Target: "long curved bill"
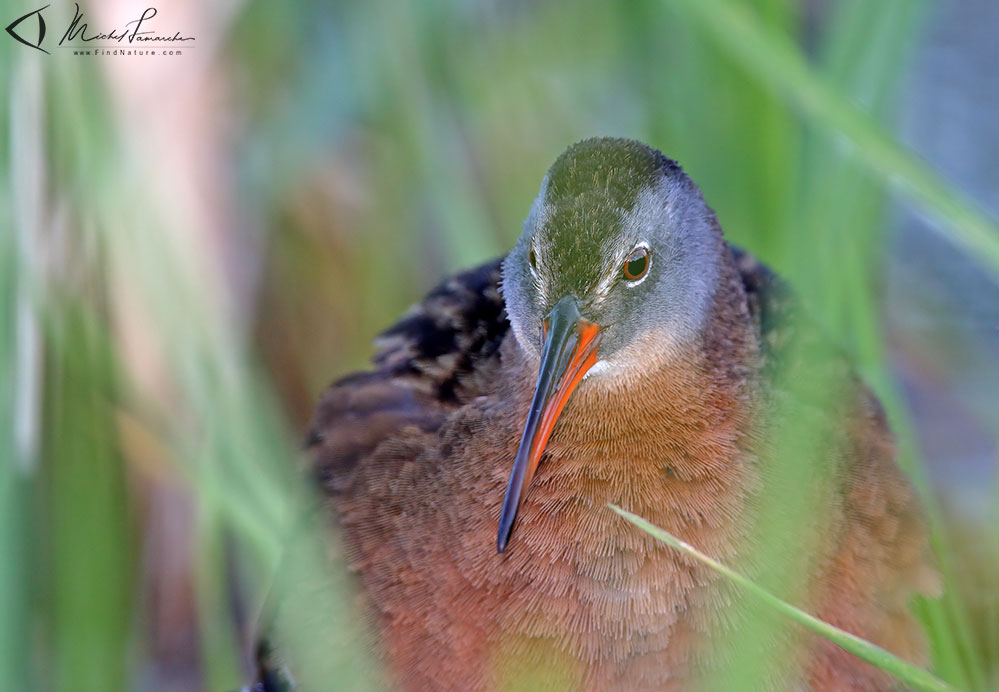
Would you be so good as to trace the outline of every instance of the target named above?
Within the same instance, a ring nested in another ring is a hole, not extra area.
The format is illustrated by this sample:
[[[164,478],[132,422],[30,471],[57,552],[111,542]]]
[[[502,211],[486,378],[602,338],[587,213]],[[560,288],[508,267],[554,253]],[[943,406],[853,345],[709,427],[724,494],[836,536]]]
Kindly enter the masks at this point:
[[[505,495],[498,527],[497,548],[499,553],[503,553],[508,543],[522,498],[531,481],[555,424],[568,399],[585,374],[596,363],[600,329],[597,325],[582,318],[575,299],[568,296],[560,300],[543,321],[543,347],[538,379],[526,422]]]

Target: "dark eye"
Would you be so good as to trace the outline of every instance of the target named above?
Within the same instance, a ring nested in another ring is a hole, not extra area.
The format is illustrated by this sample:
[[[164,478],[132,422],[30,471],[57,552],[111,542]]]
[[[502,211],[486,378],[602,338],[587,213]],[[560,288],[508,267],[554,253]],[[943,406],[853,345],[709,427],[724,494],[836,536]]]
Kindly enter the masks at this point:
[[[647,272],[650,264],[649,257],[649,252],[647,248],[641,247],[635,250],[626,258],[623,270],[623,274],[626,279],[630,281],[634,281],[643,277]]]
[[[532,245],[529,251],[529,262],[532,269],[535,270],[537,269],[537,264],[535,252]]]

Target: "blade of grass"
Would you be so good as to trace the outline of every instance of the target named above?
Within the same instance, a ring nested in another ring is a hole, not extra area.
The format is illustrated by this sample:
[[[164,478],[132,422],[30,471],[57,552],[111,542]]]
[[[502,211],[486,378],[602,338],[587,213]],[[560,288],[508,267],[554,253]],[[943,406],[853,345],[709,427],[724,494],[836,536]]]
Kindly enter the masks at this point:
[[[19,366],[16,346],[17,336],[18,283],[20,278],[13,232],[9,220],[0,222],[0,418],[4,430],[0,437],[0,554],[6,557],[0,561],[0,678],[12,689],[28,689],[27,652],[27,639],[24,635],[30,621],[27,604],[30,596],[30,581],[24,556],[28,554],[27,519],[30,515],[24,474],[18,471],[25,466],[15,443],[14,424],[18,401],[14,383]],[[0,204],[11,201],[6,193],[7,187],[0,184]]]
[[[26,470],[33,468],[36,460],[33,436],[24,436],[25,408],[35,402],[34,393],[23,385],[35,383],[23,376],[31,367],[35,349],[34,338],[25,339],[26,333],[35,330],[33,305],[26,281],[23,220],[34,198],[23,193],[39,178],[38,158],[24,156],[23,148],[33,141],[25,131],[39,105],[37,77],[10,56],[6,47],[0,49],[3,60],[14,68],[0,73],[0,93],[11,95],[10,106],[0,111],[0,183],[0,207],[12,212],[0,215],[0,423],[4,431],[0,435],[0,555],[5,556],[0,562],[0,679],[10,689],[31,689],[29,638],[25,636],[31,622],[30,604],[32,596],[31,553],[33,524],[30,504],[32,481]],[[16,111],[13,104],[18,101],[27,105]]]
[[[989,602],[989,614],[987,618],[988,626],[985,635],[985,653],[994,661],[999,659],[999,595],[993,590]],[[995,474],[993,488],[993,493],[991,529],[988,533],[991,544],[992,555],[999,555],[999,531],[994,527],[999,527],[999,440],[995,441],[995,456],[996,464],[994,468]],[[999,670],[993,669],[990,676],[993,684],[999,686]]]
[[[999,272],[999,226],[973,202],[943,181],[914,155],[884,133],[874,120],[846,99],[810,68],[800,50],[786,36],[767,30],[749,9],[723,0],[670,0],[672,6],[683,12],[698,28],[713,39],[719,49],[739,60],[760,82],[831,135],[841,135],[852,145],[850,153],[874,173],[881,182],[895,187],[951,233],[940,232],[944,238],[972,256],[989,272]]]
[[[203,672],[207,690],[224,690],[237,688],[242,680],[242,672],[238,667],[239,649],[229,611],[225,564],[225,530],[221,507],[212,501],[208,494],[198,497],[196,538],[198,555],[197,566],[198,573],[195,582]]]
[[[628,521],[660,541],[710,567],[776,610],[801,625],[825,638],[849,652],[891,674],[914,689],[929,692],[940,692],[956,689],[928,672],[863,639],[831,625],[787,603],[740,574],[698,551],[691,546],[645,520],[611,503],[609,508]]]
[[[47,332],[48,339],[44,453],[46,475],[45,504],[51,539],[49,586],[51,636],[54,649],[49,664],[54,674],[53,690],[124,690],[127,678],[126,660],[134,584],[126,471],[118,447],[111,403],[113,387],[113,356],[100,325],[71,298],[61,309],[51,304]]]

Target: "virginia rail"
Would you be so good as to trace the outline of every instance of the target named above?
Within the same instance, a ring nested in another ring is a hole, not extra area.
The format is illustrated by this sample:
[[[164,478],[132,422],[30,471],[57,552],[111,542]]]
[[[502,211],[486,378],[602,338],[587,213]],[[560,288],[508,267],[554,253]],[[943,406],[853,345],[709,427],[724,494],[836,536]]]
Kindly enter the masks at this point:
[[[347,376],[321,397],[309,438],[316,473],[341,530],[392,685],[407,690],[494,690],[522,682],[526,688],[654,690],[698,688],[714,664],[713,635],[737,627],[737,597],[722,580],[630,526],[606,506],[611,502],[646,518],[703,551],[753,575],[754,518],[778,496],[766,442],[778,427],[767,413],[780,396],[774,373],[800,324],[791,294],[766,267],[724,241],[719,224],[697,187],[675,162],[640,142],[598,137],[571,146],[549,169],[515,246],[506,258],[449,278],[378,339],[373,371]],[[878,402],[839,355],[828,351],[846,402],[819,413],[833,431],[813,465],[828,488],[800,522],[816,524],[801,599],[820,617],[918,663],[925,662],[925,643],[907,601],[936,588],[918,503],[895,461],[895,448]],[[791,663],[769,678],[768,688],[879,690],[894,687],[888,675],[821,640],[798,635],[780,645]]]

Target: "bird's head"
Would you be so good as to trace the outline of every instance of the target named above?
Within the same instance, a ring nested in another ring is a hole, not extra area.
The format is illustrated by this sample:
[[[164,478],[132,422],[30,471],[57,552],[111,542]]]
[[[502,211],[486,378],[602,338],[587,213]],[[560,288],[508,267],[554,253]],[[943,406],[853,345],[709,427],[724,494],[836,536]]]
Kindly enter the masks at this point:
[[[551,165],[524,225],[524,231],[503,264],[503,291],[510,323],[521,349],[540,360],[538,380],[503,505],[497,543],[500,553],[505,549],[523,493],[529,484],[560,412],[585,376],[587,388],[604,386],[645,374],[657,363],[696,341],[711,306],[722,242],[714,217],[696,186],[670,158],[638,141],[598,137],[572,145]]]

